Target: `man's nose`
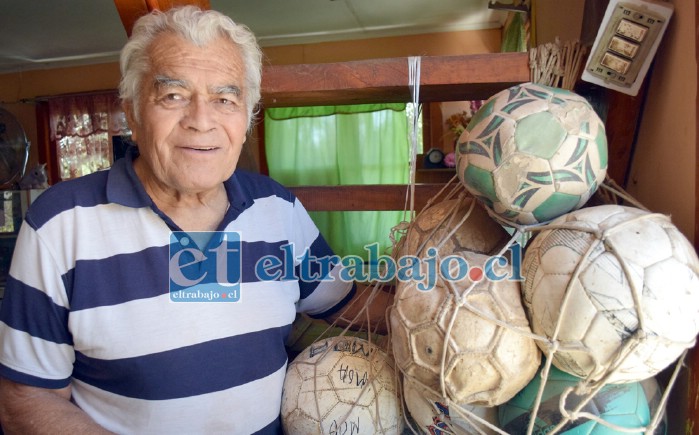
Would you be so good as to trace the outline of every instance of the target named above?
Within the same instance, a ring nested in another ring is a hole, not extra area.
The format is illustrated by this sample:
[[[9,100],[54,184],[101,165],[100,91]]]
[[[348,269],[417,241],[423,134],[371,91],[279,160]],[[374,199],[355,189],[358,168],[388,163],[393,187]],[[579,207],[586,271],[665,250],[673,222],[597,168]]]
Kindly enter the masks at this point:
[[[213,104],[208,101],[204,98],[198,97],[193,97],[190,101],[186,108],[182,121],[185,128],[203,132],[211,131],[215,125],[215,113]]]

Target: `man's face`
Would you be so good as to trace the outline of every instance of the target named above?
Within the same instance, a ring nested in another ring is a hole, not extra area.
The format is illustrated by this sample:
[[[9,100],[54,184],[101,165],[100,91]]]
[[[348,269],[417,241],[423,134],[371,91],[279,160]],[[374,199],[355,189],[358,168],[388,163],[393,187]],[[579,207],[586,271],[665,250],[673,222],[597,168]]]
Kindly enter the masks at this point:
[[[152,67],[142,82],[140,97],[140,122],[135,121],[131,108],[127,107],[133,138],[138,144],[141,157],[136,162],[137,173],[147,183],[156,183],[160,188],[173,189],[179,194],[200,193],[218,188],[234,171],[246,136],[247,118],[244,95],[245,72],[239,49],[230,41],[222,37],[214,40],[205,47],[198,47],[173,34],[159,35],[149,49]]]

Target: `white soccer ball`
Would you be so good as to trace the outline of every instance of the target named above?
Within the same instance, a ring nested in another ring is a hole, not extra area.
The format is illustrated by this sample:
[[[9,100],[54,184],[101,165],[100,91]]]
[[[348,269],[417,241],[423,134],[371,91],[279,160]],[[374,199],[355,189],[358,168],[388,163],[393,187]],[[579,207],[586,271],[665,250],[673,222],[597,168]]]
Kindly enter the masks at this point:
[[[521,300],[520,283],[514,280],[492,281],[484,278],[477,281],[473,288],[468,277],[452,282],[437,275],[433,289],[427,291],[419,290],[424,281],[416,280],[401,282],[397,289],[389,317],[391,328],[394,356],[405,377],[414,379],[434,391],[438,391],[452,402],[483,406],[495,406],[508,400],[529,382],[539,366],[540,354],[534,340],[527,335],[531,333]],[[470,269],[483,268],[488,256],[465,251],[457,254],[467,262]],[[445,391],[442,392],[440,379],[443,375]]]
[[[498,428],[497,413],[497,408],[468,405],[469,404],[447,406],[447,401],[410,379],[405,379],[403,383],[403,395],[407,410],[420,431],[426,434],[451,433],[458,435],[462,435],[475,433],[488,434],[496,433],[488,424]]]
[[[333,337],[314,343],[297,356],[289,365],[284,384],[281,409],[282,422],[285,433],[291,435],[305,435],[315,433],[360,433],[385,434],[400,434],[403,427],[403,419],[397,394],[395,374],[392,361],[384,351],[365,340],[353,337]]]
[[[584,205],[605,177],[607,166],[607,143],[604,124],[586,99],[570,91],[529,83],[524,83],[499,92],[490,98],[475,114],[460,138],[457,150],[457,174],[468,190],[507,222],[518,224],[536,224],[546,222]]]
[[[568,214],[552,222],[549,228],[536,235],[526,248],[522,269],[526,275],[523,287],[524,298],[534,332],[557,341],[561,347],[553,355],[553,365],[572,375],[597,381],[616,382],[640,381],[656,374],[677,359],[684,350],[693,346],[699,329],[699,261],[692,245],[671,222],[668,217],[618,205],[606,205],[582,209]],[[539,342],[545,353],[549,347]]]
[[[506,230],[490,216],[484,208],[469,195],[439,202],[422,211],[411,223],[400,250],[401,255],[424,256],[429,248],[437,248],[444,256],[457,252],[467,251],[485,254],[496,254],[508,241],[510,237]]]

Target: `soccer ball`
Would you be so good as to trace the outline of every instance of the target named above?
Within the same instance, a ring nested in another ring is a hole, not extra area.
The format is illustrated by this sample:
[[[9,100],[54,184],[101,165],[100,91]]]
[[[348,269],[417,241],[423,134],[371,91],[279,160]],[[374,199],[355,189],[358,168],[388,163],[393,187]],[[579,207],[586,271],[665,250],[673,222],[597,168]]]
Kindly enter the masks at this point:
[[[570,374],[595,381],[614,382],[639,381],[655,375],[676,360],[685,349],[693,346],[699,329],[699,261],[692,245],[671,222],[668,217],[634,208],[615,205],[603,205],[574,211],[554,221],[531,240],[525,252],[522,269],[526,274],[523,286],[524,301],[535,333],[557,341],[560,346],[553,356],[553,364]],[[545,353],[547,349],[545,342],[538,342]]]
[[[313,344],[307,348],[290,363],[285,380],[282,398],[281,413],[282,422],[285,433],[291,435],[304,435],[312,433],[357,433],[360,429],[368,433],[383,434],[401,434],[403,425],[403,419],[395,385],[395,374],[391,359],[381,349],[365,340],[353,337],[334,337]]]
[[[604,124],[589,103],[582,97],[570,91],[530,83],[526,83],[509,88],[494,95],[477,111],[457,142],[457,175],[468,190],[490,208],[506,222],[525,225],[543,223],[583,206],[605,178],[607,166],[607,143]]]
[[[580,411],[599,417],[606,422],[627,429],[639,429],[638,434],[651,422],[650,410],[644,391],[640,382],[623,384],[606,384]],[[559,370],[551,366],[535,421],[533,433],[547,433],[563,421],[563,415],[560,410],[561,395],[569,389],[576,387],[582,380]],[[498,412],[500,427],[508,433],[517,434],[526,434],[541,382],[541,370],[528,385],[511,400],[498,408]],[[594,420],[583,416],[574,420],[568,421],[558,433],[564,434],[599,435],[620,434],[625,432],[614,430]],[[572,389],[564,402],[564,409],[570,413],[585,399],[587,395],[577,395]]]
[[[405,238],[400,249],[401,256],[406,255],[423,256],[429,248],[438,248],[439,253],[447,255],[457,252],[468,251],[486,254],[495,254],[507,243],[510,237],[503,227],[487,214],[485,209],[469,195],[436,203],[422,212],[412,221]]]
[[[447,280],[438,275],[432,290],[426,291],[420,290],[421,280],[404,281],[396,292],[389,316],[392,335],[392,344],[396,362],[406,378],[411,378],[455,403],[485,406],[495,406],[507,400],[527,384],[538,368],[540,356],[537,346],[529,335],[531,331],[521,302],[520,283],[514,280],[495,281],[487,279],[476,280],[473,289],[471,279],[465,276],[459,281]],[[489,257],[465,251],[454,255],[463,259],[471,270],[482,270]],[[445,383],[445,392],[440,388],[442,375]],[[491,319],[504,323],[507,327],[495,322]]]
[[[406,406],[413,420],[422,432],[430,435],[439,434],[467,434],[476,433],[489,434],[496,433],[480,420],[482,420],[497,428],[497,407],[486,407],[467,405],[452,405],[451,410],[442,398],[413,381],[406,379],[403,384],[403,395]]]

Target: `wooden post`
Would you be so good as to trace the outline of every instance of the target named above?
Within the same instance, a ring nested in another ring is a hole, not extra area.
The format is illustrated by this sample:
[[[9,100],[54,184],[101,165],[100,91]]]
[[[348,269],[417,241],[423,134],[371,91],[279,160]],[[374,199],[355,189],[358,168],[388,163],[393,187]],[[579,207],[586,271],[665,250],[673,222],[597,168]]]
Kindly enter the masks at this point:
[[[696,345],[688,354],[688,385],[686,409],[687,417],[685,428],[685,434],[699,434],[699,350]],[[699,246],[699,138],[699,97],[695,95],[695,104],[696,108],[695,115],[696,119],[695,126],[697,136],[695,137],[697,151],[695,167],[695,222],[694,245],[696,250]],[[699,62],[699,0],[695,0],[695,61]],[[699,74],[696,81],[699,87]]]
[[[128,36],[130,36],[135,21],[140,17],[154,10],[159,10],[164,11],[177,6],[192,5],[200,7],[202,9],[210,9],[210,0],[114,0],[115,5],[119,13],[123,25]]]

